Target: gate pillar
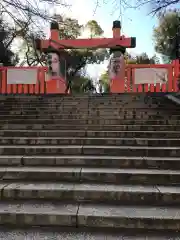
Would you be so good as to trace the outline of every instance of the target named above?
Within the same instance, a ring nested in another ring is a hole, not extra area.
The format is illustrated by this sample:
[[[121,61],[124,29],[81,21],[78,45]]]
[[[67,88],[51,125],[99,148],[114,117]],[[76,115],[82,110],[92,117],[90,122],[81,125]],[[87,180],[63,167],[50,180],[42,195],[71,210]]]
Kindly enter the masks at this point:
[[[111,93],[123,93],[125,90],[125,64],[124,55],[126,48],[121,46],[114,46],[116,47],[110,48],[110,52],[111,54],[108,68],[110,81],[110,89]],[[115,39],[121,37],[123,40],[124,36],[120,36],[121,34],[121,25],[120,21],[114,21],[113,24],[113,38]]]

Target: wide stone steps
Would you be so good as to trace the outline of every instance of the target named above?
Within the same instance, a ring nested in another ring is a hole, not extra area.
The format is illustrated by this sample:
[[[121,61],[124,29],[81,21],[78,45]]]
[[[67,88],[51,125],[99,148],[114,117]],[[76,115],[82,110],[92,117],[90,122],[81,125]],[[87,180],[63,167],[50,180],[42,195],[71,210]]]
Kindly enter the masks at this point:
[[[122,206],[89,204],[74,204],[52,203],[48,203],[32,201],[14,201],[8,202],[0,202],[0,225],[10,224],[12,226],[23,226],[57,226],[67,226],[79,228],[98,228],[105,229],[112,227],[120,229],[122,228],[139,230],[143,229],[150,230],[166,230],[168,225],[169,232],[173,230],[178,232],[179,230],[180,213],[179,215],[180,208],[174,207],[170,207],[126,206],[120,205]]]
[[[174,234],[180,231],[180,142],[180,115],[178,107],[168,103],[160,98],[149,99],[149,104],[144,102],[145,95],[128,95],[123,94],[115,96],[90,96],[74,97],[70,96],[20,97],[6,97],[0,107],[0,201],[0,225],[21,228],[19,237],[23,236],[23,227],[29,227],[36,226],[38,239],[41,231],[43,239],[89,239],[113,239],[110,235],[105,233],[106,229],[112,232],[119,231],[114,235],[114,239],[142,239],[166,239],[166,232]],[[76,228],[76,232],[72,237],[64,233],[57,233],[55,238],[51,237],[57,226],[58,230],[68,227],[70,235]],[[45,235],[43,230],[44,226],[51,227],[50,232]],[[123,232],[132,233],[132,236],[125,236]],[[92,228],[101,233],[91,233]],[[174,235],[169,235],[169,239],[175,239]],[[142,231],[146,233],[140,235],[135,234]],[[155,236],[149,234],[150,229]],[[30,236],[28,231],[25,236]],[[83,233],[86,228],[87,234]]]
[[[180,181],[180,170],[143,169],[137,169],[123,168],[119,169],[115,168],[110,168],[82,167],[67,167],[63,166],[59,167],[53,167],[45,166],[47,167],[39,166],[30,166],[12,167],[0,167],[0,172],[1,180],[6,181],[14,180],[17,181],[43,181],[45,182],[52,181],[56,182],[61,181],[75,182],[100,183],[109,183],[118,185],[121,184],[127,184],[158,185],[171,185],[178,186]]]
[[[51,182],[46,183],[40,182],[21,182],[5,182],[0,184],[0,201],[23,200],[36,200],[37,203],[42,200],[47,203],[54,201],[58,201],[58,203],[69,203],[73,204],[78,203],[85,203],[102,204],[111,205],[113,204],[117,206],[123,205],[130,206],[134,205],[145,206],[151,205],[152,206],[175,206],[180,207],[180,187],[167,186],[159,185],[150,186],[134,185],[123,185],[103,184],[73,183],[61,182],[57,183]]]
[[[180,134],[180,131],[175,131],[177,130],[171,131],[167,130],[163,131],[156,130],[152,131],[144,130],[146,131],[120,131],[116,130],[106,131],[100,130],[102,131],[94,130],[85,130],[87,129],[81,130],[73,130],[75,129],[69,130],[38,130],[40,129],[33,130],[25,129],[27,130],[21,129],[3,129],[5,130],[0,130],[0,136],[7,137],[78,137],[95,137],[104,138],[108,137],[113,138],[179,138]]]
[[[96,137],[92,138],[86,137],[33,137],[0,137],[0,145],[53,145],[96,145],[123,146],[146,146],[155,147],[159,146],[164,147],[179,147],[180,145],[180,139],[174,138],[175,139],[165,138],[113,138],[100,138]]]
[[[99,155],[104,156],[108,155],[119,156],[135,156],[139,157],[143,156],[156,157],[180,157],[180,147],[162,147],[156,146],[158,147],[140,146],[120,146],[90,145],[51,145],[49,148],[49,145],[0,145],[0,154],[3,155],[9,155],[7,154],[14,155],[43,155],[41,154],[50,155],[87,155]]]

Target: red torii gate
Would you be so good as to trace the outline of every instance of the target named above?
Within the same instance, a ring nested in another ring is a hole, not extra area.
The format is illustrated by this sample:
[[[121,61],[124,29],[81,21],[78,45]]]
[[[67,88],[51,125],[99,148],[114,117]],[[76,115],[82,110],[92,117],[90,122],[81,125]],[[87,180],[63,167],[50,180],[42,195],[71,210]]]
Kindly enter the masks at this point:
[[[124,54],[126,48],[134,48],[136,44],[136,38],[126,38],[121,35],[121,26],[119,21],[113,21],[113,37],[111,38],[75,39],[77,40],[64,39],[60,40],[59,35],[58,24],[55,22],[51,23],[51,35],[49,39],[46,40],[36,39],[36,48],[52,57],[52,64],[51,68],[45,67],[0,67],[0,94],[32,94],[65,93],[67,89],[67,85],[66,78],[60,68],[65,64],[71,62],[71,56],[63,49],[76,48],[110,48],[111,55],[109,67],[110,87],[111,93],[134,92],[178,92],[180,84],[177,84],[180,79],[180,59],[176,59],[170,64],[130,64],[125,66],[123,53]],[[52,71],[48,79],[46,73],[50,70]],[[18,75],[22,73],[23,76]],[[159,76],[157,79],[155,75]]]
[[[89,49],[104,48],[110,48],[110,50],[113,55],[110,61],[109,69],[111,82],[110,84],[111,92],[114,93],[124,92],[125,76],[125,67],[123,54],[124,54],[126,48],[136,48],[136,38],[132,37],[126,38],[128,37],[121,36],[121,25],[120,21],[114,21],[112,30],[113,30],[113,38],[102,38],[80,39],[59,39],[59,27],[57,22],[52,22],[50,28],[50,38],[46,40],[36,39],[36,48],[41,51],[50,54],[52,58],[52,62],[51,71],[53,73],[50,78],[53,79],[48,83],[51,84],[56,81],[59,86],[59,93],[65,93],[66,89],[66,85],[67,85],[65,77],[61,74],[60,67],[64,58],[66,59],[65,53],[64,49],[76,49],[85,48]],[[59,68],[58,70],[57,62],[59,62]],[[53,76],[55,71],[57,73]]]

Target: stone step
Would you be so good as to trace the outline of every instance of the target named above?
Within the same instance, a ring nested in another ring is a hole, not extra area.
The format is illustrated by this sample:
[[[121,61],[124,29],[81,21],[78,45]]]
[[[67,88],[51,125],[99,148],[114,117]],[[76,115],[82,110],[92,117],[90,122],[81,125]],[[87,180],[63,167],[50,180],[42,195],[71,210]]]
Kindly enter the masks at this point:
[[[113,107],[115,106],[103,107],[97,107],[99,106],[91,107],[86,107],[86,105],[83,109],[82,107],[78,108],[72,106],[70,107],[57,106],[53,108],[50,105],[45,108],[44,109],[36,107],[36,108],[27,107],[23,106],[22,108],[16,107],[18,108],[13,108],[15,107],[11,106],[8,108],[5,106],[0,109],[0,113],[3,115],[4,112],[12,112],[12,114],[16,114],[21,113],[19,114],[26,113],[33,114],[33,112],[40,113],[45,113],[49,111],[49,113],[58,114],[59,112],[63,112],[64,114],[68,114],[72,112],[73,110],[74,114],[79,114],[79,112],[85,113],[88,110],[92,115],[93,113],[106,115],[111,111],[111,115],[112,113],[112,108],[113,110],[113,114],[134,115],[143,115],[147,114],[160,115],[164,115],[168,114],[175,115],[179,115],[179,109],[175,109],[171,108],[170,109],[166,108],[139,108],[128,108],[130,109],[123,108],[119,106]]]
[[[47,227],[54,226],[58,227],[60,226],[80,227],[104,229],[106,228],[140,230],[146,229],[147,230],[160,230],[179,231],[180,213],[179,215],[180,208],[166,207],[148,207],[126,206],[110,206],[94,204],[82,204],[78,205],[74,204],[48,203],[32,201],[21,202],[20,200],[7,203],[3,202],[0,203],[0,225],[10,224],[15,227],[22,226],[49,226]]]
[[[90,98],[89,97],[83,98],[76,98],[78,97],[72,98],[49,98],[45,98],[37,99],[39,98],[34,99],[30,97],[31,98],[22,98],[16,99],[18,98],[4,99],[0,98],[0,101],[9,104],[13,103],[12,104],[16,103],[19,104],[23,103],[28,104],[33,104],[37,103],[42,104],[65,104],[63,103],[68,104],[72,103],[73,104],[85,102],[93,104],[102,104],[106,103],[108,104],[115,103],[119,104],[124,103],[132,103],[136,102],[137,103],[154,104],[158,104],[165,105],[164,102],[169,103],[169,105],[173,105],[172,102],[167,99],[164,99],[164,101],[160,101],[163,99],[158,98],[154,98],[150,99],[149,97],[148,102],[146,97],[142,97],[141,99],[131,98],[124,98],[120,97],[118,98],[108,97],[94,98],[96,97]]]
[[[130,109],[130,110],[133,108],[139,110],[144,108],[145,109],[154,109],[156,110],[157,108],[166,111],[173,111],[171,110],[177,111],[178,109],[177,107],[173,107],[157,104],[148,105],[143,102],[121,102],[115,101],[99,103],[97,102],[80,101],[78,102],[63,102],[55,103],[51,102],[37,103],[39,102],[34,103],[18,102],[20,103],[14,102],[16,103],[0,103],[1,110],[2,109],[16,109],[14,110],[23,109],[38,109],[45,110],[49,107],[54,110],[67,108],[71,108],[80,109],[80,108],[84,109],[88,107],[88,108],[107,109],[113,108],[117,109],[121,109],[123,108],[127,110]]]
[[[75,167],[53,166],[55,167],[47,166],[25,166],[13,167],[7,166],[9,167],[0,167],[0,173],[2,181],[35,181],[42,181],[47,182],[52,181],[56,182],[61,181],[74,182],[91,183],[95,184],[100,183],[109,183],[118,185],[121,184],[130,184],[137,185],[135,184],[150,185],[163,185],[169,186],[173,185],[178,187],[180,182],[180,170],[168,170],[146,169],[131,169],[123,168],[119,169],[115,168],[103,168]]]
[[[126,118],[130,118],[130,119],[134,118],[138,118],[140,119],[143,117],[150,118],[152,115],[152,118],[157,115],[159,114],[156,112],[151,112],[147,113],[143,111],[141,112],[137,112],[135,115],[133,112],[129,112],[127,115],[126,113],[119,110],[115,111],[115,109],[112,114],[112,108],[109,110],[105,110],[90,109],[87,108],[83,110],[84,109],[78,109],[80,110],[74,109],[68,109],[66,108],[62,110],[43,110],[45,111],[39,110],[33,110],[29,109],[25,110],[13,110],[15,109],[9,110],[4,110],[0,111],[0,115],[33,115],[42,116],[42,118],[49,114],[50,115],[56,116],[67,115],[75,115],[82,114],[87,116],[96,117],[111,116],[115,117],[120,115]],[[167,112],[168,116],[173,115],[177,115],[177,113],[173,112]],[[162,113],[161,111],[161,115],[166,115]]]
[[[177,234],[165,234],[167,235],[155,233],[148,234],[150,233],[139,234],[136,232],[132,233],[132,229],[130,234],[126,232],[121,231],[120,233],[114,233],[114,231],[112,231],[107,233],[103,228],[103,232],[88,231],[84,229],[77,228],[73,229],[68,228],[68,230],[63,227],[63,229],[51,229],[43,227],[37,229],[36,227],[32,228],[20,229],[9,229],[1,227],[0,230],[0,236],[2,236],[2,239],[7,240],[12,240],[12,236],[13,236],[13,240],[46,240],[44,239],[53,240],[179,240],[179,235]]]
[[[180,170],[180,158],[170,157],[142,157],[135,157],[129,156],[131,157],[121,156],[89,156],[75,155],[53,156],[42,155],[38,156],[30,156],[14,155],[16,156],[8,155],[2,155],[0,158],[0,166],[6,167],[7,166],[45,166],[50,166],[55,167],[53,166],[80,167],[91,167],[102,168],[100,167],[109,168],[122,168],[126,169],[130,168],[141,169],[152,169],[176,170]]]
[[[25,129],[27,130],[19,129],[6,129],[4,130],[0,130],[0,136],[5,137],[77,137],[94,137],[107,138],[105,137],[115,138],[119,137],[120,138],[133,138],[131,137],[138,138],[179,138],[180,134],[180,131],[168,131],[170,130],[164,131],[158,131],[160,130],[154,131],[120,131],[116,130],[112,131],[106,131],[100,130],[102,131],[88,130],[74,130],[76,129],[68,130],[33,130]]]
[[[41,114],[35,115],[37,114],[20,115],[22,114],[11,114],[1,115],[1,119],[2,121],[7,120],[21,119],[22,120],[35,120],[41,119],[46,121],[51,120],[82,120],[86,119],[99,121],[97,120],[109,120],[133,122],[138,122],[146,121],[153,122],[159,121],[162,122],[171,121],[174,125],[176,121],[179,122],[180,120],[180,115],[164,115],[166,116],[160,115],[147,115],[147,114],[143,116],[139,115],[119,115],[115,116],[111,115],[100,116],[96,115],[97,116],[93,116],[86,114],[74,114],[68,113],[70,114],[66,114],[62,113],[64,114],[52,114],[42,116]]]
[[[135,115],[142,114],[140,115],[149,114],[155,114],[153,115],[160,114],[173,114],[179,114],[179,109],[175,109],[171,108],[170,109],[164,108],[157,108],[159,107],[153,108],[131,108],[127,109],[120,106],[115,106],[111,105],[107,106],[97,106],[93,107],[87,106],[82,107],[81,105],[78,105],[78,107],[70,106],[69,107],[65,106],[56,106],[54,107],[50,105],[48,107],[48,104],[45,108],[35,107],[34,108],[30,107],[23,106],[22,108],[18,107],[10,106],[9,108],[5,106],[0,109],[0,114],[2,115],[6,113],[6,112],[10,112],[13,114],[18,114],[18,113],[22,114],[31,113],[33,114],[34,112],[38,113],[45,113],[49,112],[51,114],[56,114],[59,112],[67,113],[72,112],[75,114],[77,113],[77,114],[81,112],[84,113],[88,111],[88,112],[96,114],[107,115],[111,112],[112,115],[112,108],[113,110],[113,114],[131,114]]]
[[[147,103],[152,103],[159,102],[163,104],[165,103],[172,104],[172,100],[171,102],[167,97],[157,96],[148,96],[147,94],[143,94],[140,96],[141,93],[135,93],[137,94],[133,96],[127,95],[125,97],[124,93],[118,96],[109,95],[107,96],[103,95],[96,96],[98,95],[86,96],[64,96],[54,96],[54,97],[47,95],[42,96],[38,97],[39,96],[34,97],[31,95],[24,97],[15,95],[11,97],[9,95],[7,96],[2,96],[1,94],[0,101],[11,102],[23,102],[21,101],[28,102],[38,102],[36,101],[43,102],[53,101],[56,102],[69,102],[80,101],[99,102],[101,103],[110,101],[108,102],[114,101],[121,102],[126,101],[133,102],[137,101],[141,102],[144,101]]]
[[[157,94],[152,93],[151,96],[148,95],[144,93],[138,93],[128,94],[124,93],[122,94],[95,94],[91,95],[87,94],[83,95],[63,95],[57,94],[59,95],[54,94],[42,95],[12,95],[4,96],[2,95],[0,96],[0,100],[9,101],[15,100],[17,101],[21,100],[22,101],[46,101],[50,100],[65,101],[72,101],[83,100],[87,99],[91,101],[102,101],[102,99],[109,100],[115,99],[118,100],[140,100],[147,96],[153,99],[162,99],[162,96],[158,96]],[[163,98],[164,101],[167,101],[167,99]]]
[[[48,99],[24,99],[20,99],[2,100],[0,97],[0,102],[4,102],[8,104],[23,104],[21,103],[30,104],[34,104],[38,103],[43,105],[44,104],[68,104],[84,103],[97,104],[110,104],[114,103],[118,104],[127,103],[137,103],[154,104],[158,104],[165,105],[164,102],[157,98],[148,99],[149,101],[148,100],[147,102],[147,98],[135,99],[136,98],[127,99],[129,98],[123,99],[122,97],[120,98],[108,98],[100,97],[102,98],[97,99],[99,98],[76,98],[60,99],[56,98],[52,99],[48,98]],[[171,101],[168,101],[166,98],[166,103],[173,105]]]
[[[112,105],[101,105],[97,106],[85,105],[78,104],[77,106],[75,105],[50,105],[50,104],[43,107],[38,105],[33,107],[24,104],[21,106],[11,105],[8,107],[7,105],[1,106],[0,112],[2,115],[4,111],[8,111],[25,112],[35,112],[33,111],[45,112],[49,111],[51,113],[55,113],[58,111],[62,111],[66,112],[70,111],[79,112],[85,112],[88,108],[90,111],[97,112],[103,112],[103,111],[107,112],[112,111],[112,109],[116,112],[121,113],[127,111],[136,113],[151,112],[155,112],[155,113],[159,112],[176,114],[179,113],[179,109],[167,108],[163,108],[155,106],[156,107],[150,107],[152,108],[146,106],[140,107],[137,106],[126,108],[120,105],[110,104]]]
[[[84,110],[88,108],[91,109],[103,110],[104,109],[109,110],[113,108],[117,110],[120,109],[132,111],[133,110],[140,111],[143,109],[147,111],[148,110],[157,110],[165,112],[178,112],[178,107],[162,105],[163,104],[154,104],[150,105],[142,103],[143,102],[123,103],[113,102],[107,103],[109,102],[104,102],[103,104],[97,103],[92,103],[81,101],[82,102],[70,103],[72,102],[66,103],[27,103],[23,102],[17,103],[2,103],[0,102],[1,111],[10,110],[14,109],[15,110],[25,110],[23,111],[31,110],[36,111],[34,110],[40,111],[44,111],[50,108],[55,111],[60,110],[67,109],[80,110]]]
[[[1,96],[0,100],[9,101],[15,100],[16,101],[54,101],[76,101],[80,100],[99,101],[105,100],[108,101],[113,100],[126,101],[124,100],[133,101],[141,101],[145,98],[149,100],[158,100],[161,102],[166,102],[170,103],[172,102],[162,96],[163,95],[159,96],[157,94],[153,93],[151,93],[151,96],[147,94],[142,93],[128,94],[122,93],[124,94],[118,95],[113,95],[115,94],[107,95],[94,94],[92,95],[75,95],[71,96],[55,95],[53,96],[48,94],[48,95],[35,96],[31,95],[22,96],[15,95],[9,96],[11,95],[5,96]]]
[[[52,98],[32,99],[33,98],[25,99],[20,98],[18,99],[12,98],[11,100],[9,99],[0,99],[1,105],[2,106],[4,106],[4,103],[8,105],[14,105],[18,106],[27,105],[34,105],[38,106],[49,105],[65,105],[63,106],[77,105],[78,103],[83,106],[83,105],[88,104],[91,106],[97,106],[102,105],[106,106],[110,105],[119,106],[126,108],[130,108],[135,107],[135,108],[148,107],[146,108],[153,107],[157,107],[178,109],[178,106],[174,104],[170,101],[166,99],[163,98],[163,100],[160,98],[152,98],[147,100],[149,101],[146,101],[144,97],[140,99],[131,98],[127,98],[123,99],[122,96],[120,98],[116,98],[110,97],[112,98],[106,98],[102,97],[98,99],[96,98],[72,98],[66,99],[58,98],[50,99]]]
[[[171,208],[163,207],[165,208],[158,207],[160,208],[154,207],[138,207],[134,206],[128,207],[120,206],[122,207],[108,206],[98,206],[94,204],[81,204],[79,208],[78,215],[77,220],[78,218],[78,226],[95,227],[101,228],[112,227],[116,228],[141,229],[153,230],[155,229],[162,230],[166,229],[166,227],[170,230],[179,231],[179,208]],[[151,224],[148,223],[151,222]]]
[[[75,203],[101,203],[119,205],[136,205],[167,206],[180,206],[180,187],[165,186],[161,185],[155,186],[129,185],[98,184],[76,183],[51,183],[35,182],[37,183],[30,182],[26,183],[20,182],[14,182],[4,183],[2,182],[0,186],[1,195],[0,199],[4,201],[7,200],[36,200],[53,201]]]
[[[71,156],[73,155],[59,156],[45,156],[41,155],[42,156],[0,156],[0,164],[5,166],[12,165],[19,166],[17,165],[28,166],[60,166],[83,167],[94,167],[99,168],[97,167],[120,168],[124,168],[147,169],[156,169],[176,170],[180,169],[180,158],[171,157],[167,158],[165,157],[161,158],[155,157],[142,157],[108,156],[87,156],[77,155]]]
[[[145,120],[141,120],[137,119],[133,120],[125,119],[108,119],[98,118],[100,119],[94,118],[88,118],[88,115],[86,118],[82,119],[49,119],[45,118],[27,119],[19,118],[12,116],[15,118],[13,119],[7,119],[9,118],[4,119],[0,118],[0,125],[8,123],[9,124],[22,124],[22,120],[23,120],[23,124],[42,124],[44,125],[49,124],[54,125],[52,124],[59,125],[57,124],[65,125],[69,124],[74,126],[81,125],[87,125],[85,124],[94,125],[100,125],[98,124],[107,125],[180,125],[180,120],[163,119],[159,120],[148,120],[150,119]]]
[[[143,156],[154,157],[180,157],[180,147],[158,147],[160,146],[155,147],[143,146],[115,146],[97,145],[99,146],[93,145],[51,145],[49,148],[49,145],[0,145],[0,154],[3,155],[39,155],[61,155],[95,155],[104,156],[108,155],[117,156],[135,156],[139,157]]]
[[[161,125],[154,124],[156,125],[146,125],[148,124],[141,125],[133,125],[135,124],[129,125],[131,124],[126,125],[122,124],[123,125],[118,125],[110,124],[112,125],[106,124],[107,125],[93,124],[76,125],[68,124],[41,124],[38,123],[34,124],[19,124],[13,123],[15,124],[7,123],[3,124],[3,122],[0,126],[1,130],[28,130],[77,130],[81,130],[108,131],[116,130],[117,131],[180,131],[180,125],[166,125],[159,124]]]
[[[165,147],[175,147],[175,146],[179,147],[180,145],[180,139],[174,138],[175,139],[163,138],[150,138],[152,139],[146,138],[108,138],[110,137],[104,138],[100,138],[96,137],[92,138],[86,137],[33,137],[0,137],[0,145],[107,145],[112,146],[110,145],[117,146],[147,146],[154,147],[158,146]]]

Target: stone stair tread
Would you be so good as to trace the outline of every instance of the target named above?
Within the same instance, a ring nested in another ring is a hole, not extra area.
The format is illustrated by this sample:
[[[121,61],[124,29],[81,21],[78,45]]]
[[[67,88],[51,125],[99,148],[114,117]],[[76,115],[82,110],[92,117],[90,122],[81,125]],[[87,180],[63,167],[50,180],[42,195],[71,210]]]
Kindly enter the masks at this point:
[[[21,168],[26,166],[41,166],[41,168],[44,166],[48,166],[81,167],[92,167],[94,166],[98,168],[106,167],[113,168],[131,168],[133,167],[139,169],[151,169],[152,171],[157,168],[158,163],[158,169],[163,168],[161,169],[176,170],[180,169],[178,162],[180,162],[180,157],[141,157],[128,156],[130,157],[124,156],[115,156],[107,155],[109,156],[87,155],[48,155],[50,156],[44,155],[35,156],[13,155],[0,155],[0,166],[3,167],[12,166],[17,166]]]
[[[30,172],[28,173],[33,172],[45,172],[52,173],[52,172],[56,173],[65,172],[94,173],[109,173],[126,174],[143,174],[152,175],[150,174],[159,175],[180,175],[180,170],[174,170],[150,169],[137,169],[131,168],[133,169],[127,168],[129,169],[123,168],[120,169],[116,168],[107,168],[101,167],[103,168],[89,167],[72,167],[60,166],[62,167],[54,166],[26,166],[21,166],[19,167],[15,166],[13,167],[0,167],[0,172]]]
[[[132,174],[144,174],[151,175],[149,174],[166,175],[178,175],[180,174],[180,170],[169,170],[149,169],[133,169],[135,168],[130,169],[126,169],[120,168],[122,169],[114,168],[95,168],[87,167],[89,168],[82,167],[81,172],[82,173],[92,173],[90,172],[97,173],[116,173],[121,174],[125,173]]]
[[[138,218],[151,219],[165,219],[180,220],[180,208],[174,207],[161,207],[141,206],[115,206],[92,204],[86,204],[82,203],[79,207],[78,216],[86,216],[86,219],[88,216],[101,217],[112,217],[116,218],[118,217],[138,219]]]
[[[132,149],[139,150],[137,149],[160,150],[179,150],[180,148],[179,146],[175,146],[168,147],[168,146],[163,147],[139,146],[126,146],[108,145],[52,145],[51,148],[56,149],[76,149],[80,148],[87,149],[96,149],[94,148],[101,149]],[[14,149],[21,148],[25,148],[36,149],[34,148],[43,149],[48,149],[50,148],[49,145],[16,145],[12,144],[14,145],[0,145],[0,149],[9,148],[16,148]]]
[[[86,219],[90,216],[104,218],[102,217],[109,218],[107,217],[113,218],[140,219],[138,218],[145,219],[176,220],[180,220],[180,207],[162,207],[140,206],[126,206],[120,205],[122,206],[107,205],[80,203],[82,204],[69,204],[48,202],[30,201],[32,200],[26,201],[14,200],[6,202],[0,201],[0,215],[9,214],[24,214],[28,215],[37,214],[45,215],[73,216],[77,216],[78,218],[85,217]]]
[[[103,148],[110,149],[153,149],[151,150],[156,149],[157,151],[157,149],[161,150],[168,149],[180,149],[180,147],[176,146],[178,147],[156,147],[152,146],[154,147],[148,146],[125,146],[109,145],[84,145],[81,147],[86,148],[101,148],[105,149]]]
[[[19,190],[32,191],[36,190],[49,191],[60,191],[64,190],[69,191],[85,191],[89,192],[93,191],[108,192],[123,192],[154,193],[161,193],[176,194],[180,194],[180,186],[178,187],[158,185],[156,186],[131,185],[125,185],[103,184],[99,184],[77,183],[55,183],[49,182],[43,183],[45,182],[39,182],[39,181],[35,183],[31,182],[26,183],[18,182],[20,181],[16,182],[12,181],[14,182],[1,183],[0,188],[0,189],[7,190]]]
[[[124,131],[114,130],[116,131],[102,130],[91,130],[83,129],[85,130],[79,129],[74,130],[76,129],[68,130],[70,129],[63,130],[65,129],[58,130],[60,129],[52,130],[44,130],[40,129],[36,130],[14,129],[13,130],[7,129],[2,130],[1,128],[0,132],[0,136],[15,136],[19,137],[24,136],[28,137],[30,136],[34,137],[35,136],[39,137],[39,136],[43,137],[47,136],[51,137],[55,136],[60,137],[58,136],[63,136],[68,137],[66,136],[73,137],[79,136],[84,137],[86,136],[91,137],[108,137],[106,136],[113,137],[150,137],[148,138],[155,137],[159,137],[163,138],[164,137],[168,137],[169,139],[174,138],[175,138],[179,139],[180,133],[180,131],[173,130],[169,131],[146,131],[148,130],[141,131],[129,131],[131,130]]]
[[[16,116],[16,119],[0,119],[0,125],[7,124],[11,124],[16,125],[21,124],[22,120],[24,121],[24,125],[33,125],[31,126],[43,124],[44,125],[55,125],[60,126],[58,125],[66,126],[71,124],[73,126],[77,126],[82,125],[83,127],[88,126],[95,127],[101,125],[106,126],[104,127],[110,126],[114,127],[127,126],[132,127],[132,125],[143,126],[153,126],[151,127],[158,126],[166,126],[164,125],[169,126],[175,125],[179,126],[180,124],[180,120],[140,120],[142,121],[131,119],[127,120],[119,119],[88,119],[84,118],[80,119],[52,119],[54,118],[44,119],[18,119]]]
[[[0,167],[0,172],[5,172],[3,171],[9,172],[7,171],[16,172],[45,172],[43,171],[51,173],[53,172],[55,173],[60,172],[64,173],[62,172],[79,172],[81,171],[81,167],[68,167],[64,166],[60,167],[54,166],[46,166],[48,167],[44,166],[39,167],[37,166],[33,167],[29,167],[21,166],[19,167],[16,166],[12,167]]]
[[[76,148],[81,148],[84,146],[80,145],[52,145],[50,148],[49,145],[16,145],[12,144],[14,145],[0,145],[0,149],[3,148],[12,148],[10,149],[15,148],[31,148],[29,149],[34,148],[42,149],[46,148],[47,149],[52,148],[50,149],[55,148],[55,149],[58,148],[56,149],[65,148],[70,149],[74,148],[78,149]]]
[[[69,231],[61,230],[62,231],[42,229],[42,226],[40,230],[40,228],[26,228],[26,230],[22,229],[18,229],[12,230],[4,228],[0,228],[0,239],[3,240],[56,240],[179,240],[179,236],[169,235],[170,236],[160,234],[162,235],[137,234],[133,236],[132,234],[132,236],[122,233],[116,234],[118,233],[106,233],[90,232],[77,231],[77,229],[74,231],[70,229]]]
[[[110,115],[112,116],[106,115],[98,115],[90,116],[87,114],[83,113],[83,115],[75,114],[69,114],[65,113],[62,115],[58,114],[48,115],[50,116],[44,115],[43,116],[40,114],[28,114],[28,116],[25,114],[1,114],[1,121],[6,121],[19,119],[32,120],[51,120],[55,119],[56,121],[61,120],[67,120],[65,119],[72,120],[86,120],[88,116],[89,121],[90,120],[117,120],[126,122],[127,121],[141,122],[143,121],[148,123],[150,120],[150,122],[163,121],[172,121],[172,123],[180,122],[179,121],[180,119],[177,117],[180,117],[180,114],[173,114],[166,116],[153,119],[145,118],[146,119],[140,118],[142,119],[129,117],[125,119],[124,118],[122,115],[116,116]]]
[[[111,155],[106,156],[102,155],[103,156],[93,155],[71,155],[55,156],[51,155],[51,156],[44,155],[34,156],[16,156],[8,155],[10,156],[3,155],[5,156],[0,155],[0,159],[9,158],[17,158],[30,159],[49,159],[53,158],[54,159],[98,159],[98,158],[110,160],[114,159],[121,160],[129,159],[132,160],[142,160],[142,159],[146,161],[150,160],[159,161],[171,161],[169,160],[176,161],[180,161],[180,157],[151,157],[141,156],[143,157],[135,156],[109,156]]]
[[[152,130],[121,130],[123,131],[117,130],[91,130],[71,129],[73,130],[66,129],[68,130],[62,129],[56,129],[58,130],[51,129],[53,130],[49,129],[45,130],[41,129],[36,129],[38,130],[32,129],[26,129],[28,130],[22,129],[15,129],[9,130],[11,129],[6,129],[2,130],[1,128],[0,133],[7,132],[35,132],[33,133],[40,132],[47,132],[45,133],[52,132],[76,132],[74,133],[83,132],[93,132],[97,133],[101,132],[110,133],[116,133],[120,132],[127,133],[125,132],[140,133],[144,132],[153,133],[173,133],[175,132],[180,134],[180,131],[172,130],[167,130],[169,131],[163,130],[158,131]]]
[[[31,118],[26,118],[26,115],[11,115],[7,114],[9,115],[1,115],[2,119],[1,117],[0,122],[5,122],[14,121],[14,122],[22,120],[25,116],[25,121],[27,120],[31,122],[36,121],[45,121],[43,122],[55,120],[56,122],[61,121],[65,121],[63,122],[70,121],[75,122],[79,120],[81,121],[84,120],[84,121],[91,120],[97,121],[98,120],[110,121],[115,120],[123,123],[126,124],[126,122],[135,122],[141,124],[142,122],[146,122],[148,126],[149,125],[148,122],[152,123],[155,122],[155,123],[160,121],[161,122],[170,122],[174,124],[175,123],[179,123],[180,120],[171,119],[171,115],[169,118],[170,119],[142,119],[127,119],[110,116],[108,118],[108,115],[105,119],[101,116],[93,116],[95,117],[90,116],[89,115],[87,120],[87,116],[81,116],[72,114],[70,115],[64,116],[64,115],[58,118],[53,118],[53,116],[49,116],[39,117],[37,119],[37,115],[30,115]],[[21,117],[20,119],[17,117]],[[31,117],[35,116],[34,117],[34,118]]]
[[[145,141],[180,141],[180,137],[179,139],[175,138],[156,138],[136,137],[123,137],[125,138],[119,137],[82,137],[76,136],[78,137],[37,137],[39,136],[31,137],[16,137],[12,136],[6,137],[1,137],[0,135],[0,140],[6,139],[19,140],[57,140],[77,140],[75,139],[82,140],[103,140],[101,139],[108,140],[122,140],[126,141],[128,140]]]
[[[21,201],[17,201],[13,200],[12,202],[0,202],[0,215],[5,213],[20,214],[20,213],[27,214],[42,214],[69,215],[74,215],[74,217],[77,213],[78,208],[78,204],[74,204],[54,203],[53,205],[53,203],[30,201],[25,201],[27,202]]]
[[[144,125],[140,124],[135,124],[137,125],[131,124],[103,124],[103,127],[111,127],[109,128],[118,127],[124,127],[126,126],[131,127],[135,126],[133,127],[139,127],[144,126],[142,127],[147,127],[148,130],[148,127],[160,127],[160,126],[164,127],[171,126],[175,126],[172,124],[142,124]],[[48,123],[44,123],[43,126],[57,126],[57,127],[60,126],[67,127],[71,125],[67,123],[65,124],[54,123],[56,124]],[[42,126],[42,123],[23,123],[23,127],[24,126]],[[86,127],[89,126],[94,127],[98,127],[102,125],[100,124],[91,124],[87,123],[89,124],[81,124],[82,127]],[[15,126],[20,126],[18,127],[22,126],[22,124],[16,123],[18,124],[14,123],[9,123],[6,125],[10,127]],[[75,123],[75,125],[71,124],[72,127],[77,126]],[[180,126],[180,124],[176,124],[176,126]],[[5,126],[5,124],[2,125]],[[4,121],[7,122],[9,121]]]

